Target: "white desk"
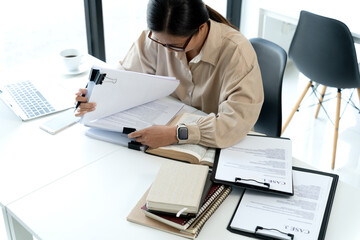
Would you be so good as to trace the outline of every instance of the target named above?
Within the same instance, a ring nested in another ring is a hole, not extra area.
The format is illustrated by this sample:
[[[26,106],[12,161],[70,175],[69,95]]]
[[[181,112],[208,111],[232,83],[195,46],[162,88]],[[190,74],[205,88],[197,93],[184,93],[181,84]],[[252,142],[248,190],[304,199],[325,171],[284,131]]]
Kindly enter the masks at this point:
[[[79,124],[53,136],[39,129],[39,124],[48,118],[40,119],[28,122],[22,122],[0,101],[0,133],[0,202],[6,216],[7,228],[12,231],[9,237],[13,239],[30,239],[34,236],[39,239],[120,239],[124,238],[135,239],[183,239],[178,237],[126,221],[126,217],[133,207],[153,181],[160,166],[166,159],[146,154],[112,144],[91,139],[83,134],[84,128]],[[340,181],[337,192],[327,232],[327,239],[359,239],[360,211],[360,193],[354,189]],[[243,236],[233,234],[225,229],[239,199],[239,190],[234,190],[206,224],[197,239],[249,239]],[[66,77],[62,78],[64,82],[73,80],[72,84],[76,85],[79,79],[82,87],[88,75],[84,74],[77,80]],[[297,160],[295,165],[302,165]]]
[[[54,135],[49,134],[39,128],[41,123],[51,118],[56,116],[56,114],[23,123],[5,104],[3,101],[0,101],[0,110],[1,114],[0,125],[0,131],[1,135],[0,140],[0,205],[6,205],[17,199],[18,199],[29,193],[70,173],[73,171],[99,159],[110,152],[114,151],[119,147],[83,137],[84,128],[79,125],[71,127],[71,131],[64,131]],[[56,76],[60,82],[70,89],[77,89],[85,85],[87,81],[87,72],[78,76],[71,78],[60,74]],[[96,58],[91,60],[96,62]],[[43,72],[44,75],[48,74]]]
[[[6,206],[9,216],[20,220],[29,232],[40,239],[65,239],[69,240],[76,239],[121,239],[125,237],[129,239],[183,239],[176,236],[126,221],[126,217],[133,207],[153,181],[160,166],[166,159],[160,158],[125,148],[119,148],[119,150],[27,196]],[[340,181],[338,187],[325,239],[333,240],[344,239],[360,239],[360,232],[358,228],[360,221],[359,215],[360,211],[360,195],[358,191]],[[249,238],[231,233],[225,229],[239,200],[240,191],[235,189],[205,225],[197,239],[249,239]],[[302,165],[296,161],[296,165]]]
[[[88,138],[83,137],[84,128],[80,126],[73,126],[71,132],[71,136],[69,136],[70,132],[66,131],[61,132],[56,135],[51,135],[40,129],[39,125],[43,122],[57,115],[55,114],[35,120],[23,122],[1,101],[0,102],[0,181],[0,208],[50,183],[59,179],[76,170],[85,166],[118,149],[118,146],[111,145]],[[88,72],[75,76],[64,75],[59,71],[55,71],[50,67],[45,69],[39,69],[39,65],[44,63],[34,62],[34,66],[29,66],[22,68],[1,80],[2,84],[7,82],[18,81],[28,79],[33,79],[37,82],[46,81],[50,81],[58,82],[74,94],[79,87],[83,87],[87,82]],[[89,56],[89,61],[96,64],[100,64],[99,60]],[[45,63],[50,66],[58,62],[51,58]],[[23,76],[24,72],[28,74]]]

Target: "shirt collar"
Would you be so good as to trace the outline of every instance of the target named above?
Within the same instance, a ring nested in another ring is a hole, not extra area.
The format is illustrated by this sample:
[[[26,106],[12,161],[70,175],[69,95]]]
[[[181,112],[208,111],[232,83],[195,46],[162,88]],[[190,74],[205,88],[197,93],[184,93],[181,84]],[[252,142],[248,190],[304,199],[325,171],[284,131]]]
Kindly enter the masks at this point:
[[[190,62],[191,63],[197,63],[201,61],[207,62],[215,66],[217,62],[219,57],[220,48],[222,43],[219,41],[219,37],[221,34],[221,28],[220,23],[218,23],[210,19],[210,29],[206,40],[199,54],[193,58]],[[175,56],[179,59],[186,58],[185,54],[182,52],[176,52]]]
[[[196,62],[202,61],[207,62],[215,66],[218,60],[221,44],[221,28],[220,23],[218,23],[210,19],[210,29],[206,40],[200,52],[191,62],[198,63]]]

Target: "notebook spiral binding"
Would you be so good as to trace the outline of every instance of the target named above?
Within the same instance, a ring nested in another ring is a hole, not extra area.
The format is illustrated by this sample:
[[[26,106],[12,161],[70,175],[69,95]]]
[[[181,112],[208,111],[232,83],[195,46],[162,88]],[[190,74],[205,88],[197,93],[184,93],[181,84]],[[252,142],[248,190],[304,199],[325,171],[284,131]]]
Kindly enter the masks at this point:
[[[225,186],[223,185],[221,185],[216,191],[206,202],[200,209],[197,215],[198,216],[200,216],[213,201],[214,199],[218,197],[220,193],[224,190]],[[196,217],[192,219],[186,224],[185,230],[186,229],[198,218]]]
[[[224,192],[214,204],[212,205],[210,209],[199,222],[195,225],[193,229],[195,233],[195,237],[197,237],[201,229],[205,223],[226,198],[230,193],[232,189],[231,186],[228,186],[224,191]]]

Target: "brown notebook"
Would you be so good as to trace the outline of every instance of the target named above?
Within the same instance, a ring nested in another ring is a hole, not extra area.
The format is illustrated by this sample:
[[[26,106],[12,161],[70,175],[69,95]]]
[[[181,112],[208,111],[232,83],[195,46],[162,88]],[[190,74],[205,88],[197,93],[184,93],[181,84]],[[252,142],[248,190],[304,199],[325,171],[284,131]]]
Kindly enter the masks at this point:
[[[142,209],[145,215],[158,221],[162,222],[166,224],[174,227],[178,229],[183,230],[188,229],[192,223],[201,218],[202,214],[208,210],[212,205],[213,202],[217,200],[217,198],[225,189],[225,185],[215,184],[207,191],[207,192],[206,196],[202,205],[197,215],[196,216],[191,218],[187,217],[178,217],[167,214],[157,213],[152,212],[147,209],[146,205],[143,206]]]
[[[231,187],[227,185],[222,192],[206,211],[202,213],[200,218],[195,221],[185,230],[180,230],[161,222],[146,216],[143,211],[142,208],[145,204],[149,189],[145,193],[136,205],[131,211],[127,217],[127,220],[138,224],[146,226],[163,231],[190,239],[194,239],[199,233],[201,229],[205,223],[211,216],[226,198],[231,191]]]
[[[184,232],[180,230],[153,219],[145,216],[141,209],[143,205],[145,205],[147,194],[148,196],[149,188],[127,217],[127,221],[133,222],[142,225],[146,226],[163,231],[180,236],[187,238],[192,239],[196,237],[196,235],[197,234]]]

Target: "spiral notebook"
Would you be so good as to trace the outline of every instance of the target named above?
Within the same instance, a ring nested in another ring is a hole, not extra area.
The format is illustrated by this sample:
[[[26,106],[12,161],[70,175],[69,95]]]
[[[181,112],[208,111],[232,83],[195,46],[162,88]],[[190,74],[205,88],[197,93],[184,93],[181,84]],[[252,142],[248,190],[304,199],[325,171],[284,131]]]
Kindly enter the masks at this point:
[[[147,216],[161,222],[176,228],[182,230],[188,229],[194,222],[201,218],[202,214],[206,212],[212,205],[212,204],[225,189],[225,185],[214,184],[209,190],[208,189],[207,195],[197,215],[196,216],[191,218],[187,217],[180,217],[172,216],[168,214],[154,213],[148,210],[145,204],[142,208],[141,208],[146,216]]]
[[[201,229],[206,222],[231,192],[231,186],[224,186],[223,190],[218,195],[213,201],[207,209],[195,220],[188,226],[186,230],[181,230],[164,223],[151,218],[145,215],[142,208],[145,204],[146,200],[149,190],[148,189],[127,217],[127,221],[133,222],[142,225],[163,231],[190,239],[194,239],[200,233]]]

